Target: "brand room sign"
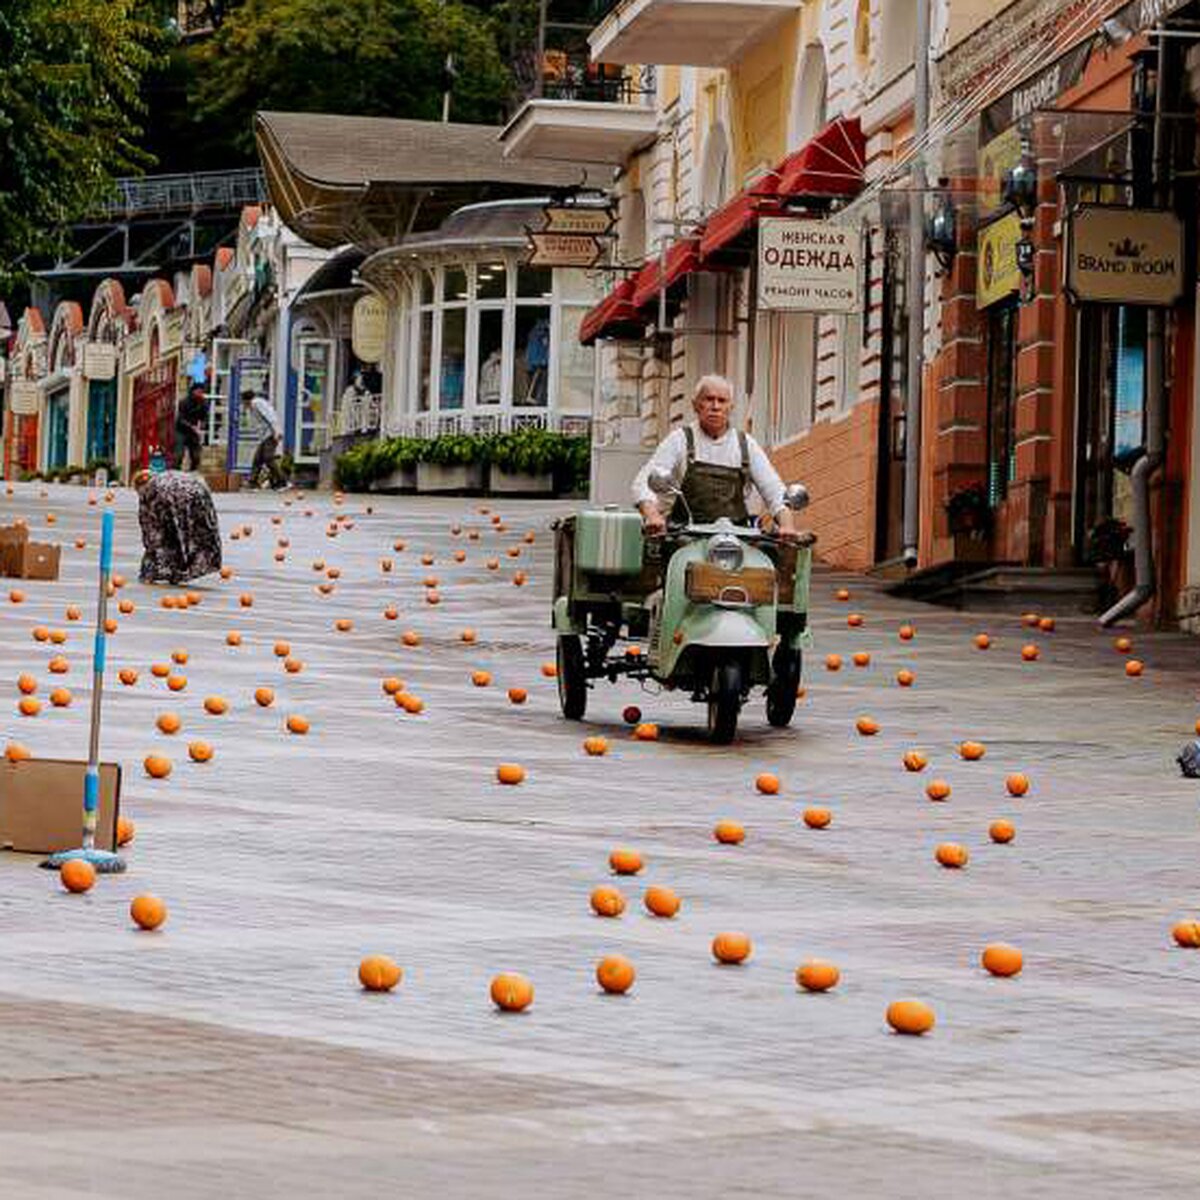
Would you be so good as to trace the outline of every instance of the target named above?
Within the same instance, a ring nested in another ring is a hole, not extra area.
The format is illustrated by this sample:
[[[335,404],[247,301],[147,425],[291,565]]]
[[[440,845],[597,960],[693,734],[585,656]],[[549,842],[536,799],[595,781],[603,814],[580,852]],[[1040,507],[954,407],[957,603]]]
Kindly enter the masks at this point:
[[[1174,212],[1101,206],[1080,206],[1072,212],[1068,224],[1065,290],[1074,301],[1156,306],[1170,306],[1181,300],[1185,285],[1184,241],[1182,224]]]
[[[860,308],[860,235],[857,227],[835,221],[764,217],[759,220],[758,281],[758,305],[759,309],[822,313],[849,313]]]

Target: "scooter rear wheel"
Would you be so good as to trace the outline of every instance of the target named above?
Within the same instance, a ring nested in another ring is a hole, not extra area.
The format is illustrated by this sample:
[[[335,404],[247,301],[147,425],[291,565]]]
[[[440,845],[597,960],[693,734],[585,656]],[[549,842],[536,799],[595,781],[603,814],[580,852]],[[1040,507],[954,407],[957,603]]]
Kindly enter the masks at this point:
[[[742,700],[742,675],[740,665],[735,661],[719,662],[714,668],[708,698],[708,732],[710,741],[715,744],[727,744],[733,741],[736,733]]]
[[[573,634],[560,634],[556,646],[557,686],[561,710],[564,717],[570,720],[581,720],[585,715],[588,697],[587,693],[586,666],[581,637]]]

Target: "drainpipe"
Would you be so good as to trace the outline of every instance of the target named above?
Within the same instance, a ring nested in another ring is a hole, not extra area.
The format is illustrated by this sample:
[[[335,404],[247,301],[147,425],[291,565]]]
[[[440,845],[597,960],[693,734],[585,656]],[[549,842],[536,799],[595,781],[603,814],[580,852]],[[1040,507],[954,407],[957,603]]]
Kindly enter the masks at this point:
[[[924,217],[926,174],[923,156],[929,123],[929,60],[931,29],[931,0],[918,0],[914,56],[914,155],[910,183],[909,310],[907,388],[905,408],[905,465],[903,511],[903,560],[910,569],[917,565],[920,525],[920,480],[923,364],[925,311],[925,221]]]
[[[1107,627],[1133,614],[1157,592],[1153,553],[1150,490],[1151,478],[1162,464],[1165,452],[1166,399],[1165,386],[1165,312],[1156,306],[1147,313],[1146,362],[1146,450],[1134,465],[1131,474],[1135,586],[1100,617],[1100,627]],[[1163,205],[1167,146],[1164,121],[1165,69],[1166,45],[1159,38],[1152,150],[1153,204]]]

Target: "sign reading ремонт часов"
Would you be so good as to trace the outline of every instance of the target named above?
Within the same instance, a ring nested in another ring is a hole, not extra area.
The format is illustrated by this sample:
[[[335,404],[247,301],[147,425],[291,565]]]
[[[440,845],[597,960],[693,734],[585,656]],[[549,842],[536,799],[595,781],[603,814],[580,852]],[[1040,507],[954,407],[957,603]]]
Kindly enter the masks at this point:
[[[834,221],[779,217],[764,217],[759,220],[758,275],[758,307],[762,309],[820,313],[847,313],[857,311],[860,306],[859,234],[857,228]]]

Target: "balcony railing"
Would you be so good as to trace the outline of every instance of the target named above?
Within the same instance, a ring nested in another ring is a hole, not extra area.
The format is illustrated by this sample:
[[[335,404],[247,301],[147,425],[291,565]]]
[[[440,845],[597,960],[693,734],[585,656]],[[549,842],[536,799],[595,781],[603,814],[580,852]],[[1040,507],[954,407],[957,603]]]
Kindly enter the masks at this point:
[[[258,167],[224,171],[117,178],[112,193],[99,204],[92,216],[115,217],[160,216],[173,214],[186,215],[216,211],[236,211],[247,205],[259,204],[267,198],[264,174]]]
[[[497,412],[449,413],[431,413],[411,414],[401,418],[396,429],[392,431],[395,435],[419,438],[431,438],[445,434],[497,434],[532,428],[556,431],[568,436],[589,436],[591,429],[591,417],[584,415],[559,413],[542,410],[527,411],[515,410],[504,410]]]
[[[546,50],[543,56],[541,97],[546,99],[623,104],[636,103],[639,97],[654,94],[654,67],[643,67],[633,73],[621,66],[591,62],[586,54],[570,54],[564,51]]]

